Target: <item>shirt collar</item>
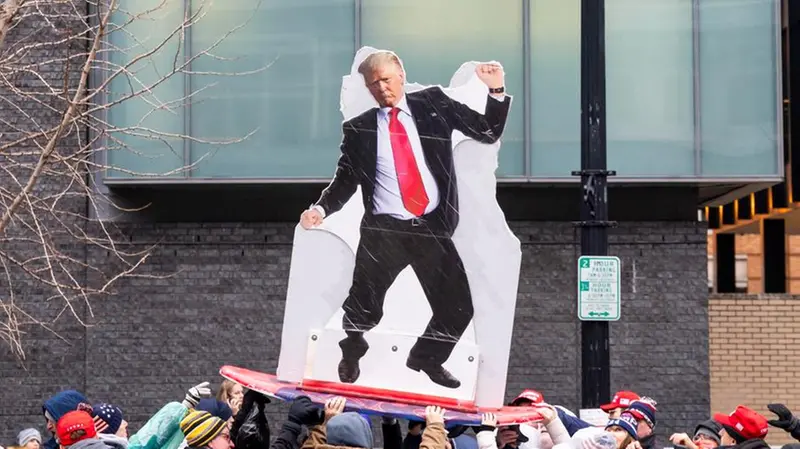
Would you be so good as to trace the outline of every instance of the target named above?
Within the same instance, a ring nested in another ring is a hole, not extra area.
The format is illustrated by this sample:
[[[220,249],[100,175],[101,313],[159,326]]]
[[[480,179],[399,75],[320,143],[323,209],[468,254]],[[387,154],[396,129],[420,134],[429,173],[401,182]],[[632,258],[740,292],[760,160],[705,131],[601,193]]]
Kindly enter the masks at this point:
[[[407,102],[407,98],[404,94],[400,101],[396,107],[401,111],[411,116],[411,112]],[[381,118],[388,118],[389,113],[392,108],[388,107],[380,108],[380,114]]]

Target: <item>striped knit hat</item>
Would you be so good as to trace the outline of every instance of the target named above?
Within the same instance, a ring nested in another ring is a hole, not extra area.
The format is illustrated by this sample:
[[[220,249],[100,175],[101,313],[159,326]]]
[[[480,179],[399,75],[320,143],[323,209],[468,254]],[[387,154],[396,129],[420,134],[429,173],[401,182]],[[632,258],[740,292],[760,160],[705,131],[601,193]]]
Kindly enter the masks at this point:
[[[206,446],[220,434],[227,424],[227,422],[204,411],[193,410],[188,413],[180,423],[180,427],[186,438],[188,446],[194,448],[201,448]]]

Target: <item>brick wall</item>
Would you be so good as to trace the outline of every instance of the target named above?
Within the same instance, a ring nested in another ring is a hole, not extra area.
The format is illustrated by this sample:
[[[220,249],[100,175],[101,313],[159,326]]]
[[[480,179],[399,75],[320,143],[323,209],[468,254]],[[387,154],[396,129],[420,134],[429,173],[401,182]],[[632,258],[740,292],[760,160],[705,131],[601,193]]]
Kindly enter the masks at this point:
[[[167,401],[180,399],[185,388],[203,380],[219,381],[216,372],[221,364],[234,364],[271,372],[276,369],[293,225],[280,223],[248,224],[182,224],[138,225],[126,231],[133,244],[140,245],[162,242],[144,272],[153,273],[179,272],[169,279],[137,279],[126,281],[115,298],[93,304],[94,317],[90,329],[73,328],[69,344],[39,331],[27,343],[30,356],[25,370],[0,346],[0,442],[8,442],[22,426],[42,426],[41,401],[61,388],[72,386],[82,389],[92,400],[118,403],[136,427]],[[633,389],[659,400],[662,444],[671,432],[688,430],[709,414],[706,294],[705,225],[693,222],[656,222],[648,223],[624,223],[610,232],[611,253],[621,257],[623,265],[623,321],[611,325],[612,389]],[[513,222],[511,227],[523,243],[523,262],[508,379],[508,398],[527,387],[540,389],[548,400],[577,411],[580,405],[580,325],[576,319],[575,268],[579,238],[570,223]],[[284,407],[275,405],[271,420],[275,427],[285,418]],[[91,250],[88,257],[95,263],[107,260],[105,252]]]
[[[800,415],[800,379],[798,373],[800,362],[796,356],[800,351],[800,296],[776,295],[715,295],[709,299],[709,333],[711,388],[711,407],[716,412],[729,413],[739,404],[748,405],[771,419],[775,417],[765,406],[770,403],[781,402]],[[770,428],[767,442],[773,445],[780,445],[794,441],[780,429]]]
[[[763,268],[761,238],[759,234],[741,234],[735,236],[735,245],[736,255],[747,255],[747,292],[753,294],[762,293],[762,272]],[[786,251],[787,255],[787,273],[788,293],[800,294],[800,235],[788,235]],[[709,234],[708,239],[708,255],[714,258],[714,234]]]

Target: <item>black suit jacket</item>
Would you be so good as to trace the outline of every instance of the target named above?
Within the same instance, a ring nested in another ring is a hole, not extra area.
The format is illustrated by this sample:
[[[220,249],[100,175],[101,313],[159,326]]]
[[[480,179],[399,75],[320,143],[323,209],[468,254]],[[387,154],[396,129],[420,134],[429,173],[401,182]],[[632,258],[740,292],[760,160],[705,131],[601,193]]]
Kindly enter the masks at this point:
[[[458,195],[451,137],[454,130],[460,131],[468,137],[487,144],[495,143],[500,137],[504,129],[512,97],[506,96],[503,102],[488,97],[485,114],[478,113],[469,107],[450,98],[439,87],[431,87],[423,90],[407,94],[406,98],[417,128],[426,162],[438,187],[440,194],[439,206],[424,217],[427,228],[436,233],[452,234],[458,223]],[[343,139],[340,147],[341,153],[333,179],[316,203],[324,209],[327,216],[341,209],[354,193],[359,184],[362,188],[363,201],[365,210],[362,227],[374,227],[373,198],[377,167],[377,108],[373,108],[343,124]]]

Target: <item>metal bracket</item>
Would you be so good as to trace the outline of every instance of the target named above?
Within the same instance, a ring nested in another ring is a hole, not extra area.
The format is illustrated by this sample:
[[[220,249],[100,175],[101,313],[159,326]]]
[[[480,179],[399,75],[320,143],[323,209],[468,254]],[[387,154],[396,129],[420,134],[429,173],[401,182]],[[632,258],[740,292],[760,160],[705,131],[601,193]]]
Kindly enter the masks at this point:
[[[616,170],[590,169],[585,169],[583,170],[571,171],[572,176],[580,176],[584,175],[595,176],[616,176]]]
[[[588,205],[590,217],[595,217],[596,215],[595,207],[597,202],[596,195],[597,194],[596,189],[597,178],[604,178],[607,176],[615,176],[617,171],[601,169],[584,169],[577,171],[572,171],[572,176],[588,176],[586,182],[582,185],[583,193],[583,201]]]
[[[615,221],[604,221],[594,220],[592,221],[578,221],[572,222],[573,226],[578,227],[616,227],[619,223]]]

